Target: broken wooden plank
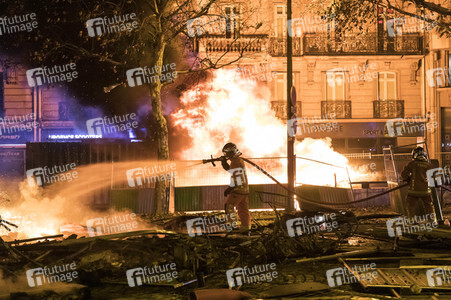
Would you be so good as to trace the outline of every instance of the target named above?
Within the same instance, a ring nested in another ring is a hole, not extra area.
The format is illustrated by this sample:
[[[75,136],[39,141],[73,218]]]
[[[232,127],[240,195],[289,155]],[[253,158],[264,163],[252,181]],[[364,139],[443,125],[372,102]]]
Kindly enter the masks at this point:
[[[52,239],[56,238],[63,237],[63,234],[59,234],[57,235],[46,236],[40,237],[30,238],[28,239],[16,240],[8,242],[7,243],[11,245],[13,245],[27,242],[40,240],[47,239]]]
[[[367,286],[367,283],[365,281],[361,280],[361,277],[359,273],[354,271],[342,258],[337,259],[345,266],[348,270],[357,280],[362,286],[364,288],[368,287]]]
[[[378,247],[377,248],[373,248],[365,250],[358,250],[347,252],[342,253],[338,253],[333,255],[322,256],[313,258],[308,258],[296,260],[296,263],[314,262],[318,261],[322,261],[335,259],[347,257],[357,256],[362,255],[375,254],[383,250]],[[384,249],[387,250],[389,249]]]
[[[16,246],[21,248],[27,248],[31,246],[35,249],[44,248],[53,248],[73,246],[81,245],[89,243],[93,241],[101,239],[105,240],[120,239],[131,237],[147,235],[181,235],[175,232],[163,230],[142,230],[140,231],[125,232],[107,235],[101,235],[93,237],[85,237],[77,239],[68,239],[48,244],[48,243],[37,244]]]
[[[21,257],[30,262],[31,262],[40,267],[44,267],[45,266],[36,261],[30,258],[19,251],[15,249],[9,245],[0,237],[0,243],[2,243],[11,254],[17,257]]]

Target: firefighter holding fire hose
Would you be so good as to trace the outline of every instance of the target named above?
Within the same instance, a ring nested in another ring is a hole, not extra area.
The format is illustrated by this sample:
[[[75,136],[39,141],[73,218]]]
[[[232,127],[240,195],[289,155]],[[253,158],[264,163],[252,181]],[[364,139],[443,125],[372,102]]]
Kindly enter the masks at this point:
[[[225,209],[225,213],[229,215],[234,213],[234,207],[237,208],[239,217],[241,222],[241,230],[245,231],[249,231],[251,227],[251,219],[249,209],[249,187],[244,162],[240,157],[242,154],[234,143],[227,143],[222,150],[224,156],[221,159],[221,163],[223,168],[231,174],[230,186],[224,191],[224,195],[226,198]],[[229,166],[228,160],[230,160],[230,164]]]
[[[403,180],[409,182],[409,187],[406,202],[408,217],[413,218],[417,213],[417,206],[423,206],[425,215],[434,213],[433,204],[431,194],[431,190],[428,185],[427,175],[426,172],[433,167],[426,157],[426,153],[422,147],[418,147],[412,151],[412,161],[409,162],[401,173]]]

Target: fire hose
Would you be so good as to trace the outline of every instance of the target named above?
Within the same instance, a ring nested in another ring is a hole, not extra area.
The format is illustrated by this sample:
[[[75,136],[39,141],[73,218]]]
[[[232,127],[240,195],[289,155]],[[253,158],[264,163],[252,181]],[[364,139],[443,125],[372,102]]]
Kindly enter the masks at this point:
[[[386,194],[408,186],[408,183],[399,186],[369,197],[353,201],[348,202],[334,203],[328,203],[310,199],[300,195],[294,191],[292,191],[263,169],[255,163],[248,159],[243,157],[240,157],[245,161],[254,167],[268,177],[285,190],[289,193],[296,195],[300,199],[310,204],[320,207],[331,209],[329,206],[347,205],[352,204],[368,201]],[[203,160],[203,163],[207,163],[211,162],[215,166],[214,161],[220,161],[226,157],[220,156],[222,157],[216,158],[211,157],[211,159]]]
[[[408,183],[399,186],[378,194],[362,199],[348,202],[336,203],[328,203],[310,199],[300,195],[294,191],[292,191],[260,167],[256,164],[248,159],[244,158],[242,158],[242,159],[256,168],[275,182],[280,186],[290,193],[295,195],[304,201],[308,203],[313,204],[317,206],[322,206],[326,205],[330,206],[345,205],[363,202],[368,201],[370,200],[391,192],[402,188],[408,185]]]

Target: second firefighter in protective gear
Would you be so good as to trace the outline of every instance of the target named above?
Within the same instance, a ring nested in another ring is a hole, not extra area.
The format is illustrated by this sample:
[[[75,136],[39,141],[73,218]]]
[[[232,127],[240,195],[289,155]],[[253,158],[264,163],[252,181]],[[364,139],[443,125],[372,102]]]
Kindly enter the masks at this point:
[[[431,194],[431,191],[428,185],[427,175],[427,171],[433,167],[426,157],[426,153],[422,147],[418,147],[412,151],[412,160],[405,167],[401,174],[402,178],[409,183],[409,188],[405,203],[408,216],[412,218],[413,217],[420,214],[417,209],[418,206],[423,207],[423,214],[433,214],[434,212]]]
[[[225,209],[225,213],[229,215],[234,213],[234,207],[237,208],[239,217],[241,222],[241,229],[249,230],[251,225],[251,219],[249,209],[249,188],[244,161],[239,156],[242,154],[234,143],[227,143],[223,148],[224,159],[221,162],[224,169],[230,173],[230,186],[225,190],[224,195],[226,198]],[[229,166],[228,160],[230,160],[230,164]]]

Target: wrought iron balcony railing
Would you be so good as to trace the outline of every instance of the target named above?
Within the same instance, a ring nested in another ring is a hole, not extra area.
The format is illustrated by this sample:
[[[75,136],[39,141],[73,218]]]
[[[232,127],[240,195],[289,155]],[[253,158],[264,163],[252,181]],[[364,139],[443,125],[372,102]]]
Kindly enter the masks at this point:
[[[287,43],[286,37],[278,38],[270,38],[266,35],[243,35],[238,38],[227,38],[222,35],[204,35],[199,37],[207,52],[224,52],[229,51],[234,52],[268,52],[271,56],[278,57],[282,57],[287,55],[286,43]],[[302,56],[302,46],[300,37],[293,37],[293,56]]]
[[[237,38],[227,38],[223,35],[205,35],[200,37],[201,42],[205,47],[206,52],[266,52],[267,35],[243,35]]]
[[[333,38],[327,33],[306,33],[304,36],[304,54],[311,55],[323,55],[346,54],[358,54],[362,55],[369,54],[401,54],[405,55],[410,54],[423,54],[423,36],[418,33],[410,33],[390,38],[388,35],[378,36],[375,32],[364,35],[346,35],[342,38]]]
[[[271,109],[276,112],[276,117],[282,120],[287,120],[287,101],[282,100],[280,101],[271,101]],[[296,104],[296,114],[299,118],[302,115],[301,111],[302,105],[301,107],[301,102],[297,101]]]
[[[321,115],[325,118],[330,118],[331,114],[334,114],[334,117],[338,119],[348,119],[352,118],[351,107],[351,101],[344,100],[338,101],[331,101],[327,100],[325,101],[321,101]]]
[[[287,55],[287,39],[285,38],[270,38],[269,41],[268,51],[271,56],[276,57],[282,57]],[[300,56],[302,55],[302,51],[301,38],[299,37],[293,37],[292,39],[293,45],[292,43],[293,49],[293,56]]]
[[[377,100],[373,101],[373,117],[376,118],[404,118],[404,100]]]

